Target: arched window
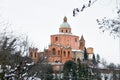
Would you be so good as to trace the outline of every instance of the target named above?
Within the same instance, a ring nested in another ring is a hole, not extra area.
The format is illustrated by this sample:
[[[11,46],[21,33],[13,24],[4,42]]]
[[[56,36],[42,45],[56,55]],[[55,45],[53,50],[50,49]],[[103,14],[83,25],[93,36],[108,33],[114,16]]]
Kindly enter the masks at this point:
[[[60,55],[60,51],[58,49],[58,55]]]
[[[64,50],[64,57],[66,57],[66,52]]]
[[[58,37],[55,37],[55,41],[58,41]]]
[[[80,58],[77,58],[77,62],[80,62],[81,61]]]
[[[56,55],[56,51],[54,47],[52,50],[52,55]]]
[[[33,55],[31,51],[30,53],[30,57],[33,57]]]
[[[68,32],[67,29],[66,32]]]
[[[35,52],[35,59],[37,56],[37,52]]]
[[[68,51],[68,57],[70,57],[70,51]]]
[[[75,38],[75,42],[77,42],[77,38]]]

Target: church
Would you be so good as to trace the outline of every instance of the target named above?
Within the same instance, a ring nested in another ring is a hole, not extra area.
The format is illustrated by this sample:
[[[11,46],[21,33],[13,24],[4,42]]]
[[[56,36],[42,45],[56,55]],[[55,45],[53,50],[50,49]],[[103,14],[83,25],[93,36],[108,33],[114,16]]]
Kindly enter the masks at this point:
[[[68,22],[66,15],[63,19],[63,21],[59,28],[59,32],[58,34],[54,34],[50,36],[50,45],[48,45],[48,49],[46,49],[42,52],[38,52],[38,49],[36,48],[29,48],[29,57],[33,59],[33,61],[37,62],[41,56],[42,54],[42,58],[43,58],[47,59],[49,63],[63,63],[63,65],[66,61],[70,60],[74,60],[72,61],[77,62],[77,59],[83,60],[84,58],[84,48],[86,47],[85,44],[85,40],[82,34],[81,37],[80,37],[76,35],[72,34],[72,29],[69,23]],[[92,59],[91,56],[92,56],[94,52],[92,47],[88,47],[87,50],[89,60],[90,59]]]

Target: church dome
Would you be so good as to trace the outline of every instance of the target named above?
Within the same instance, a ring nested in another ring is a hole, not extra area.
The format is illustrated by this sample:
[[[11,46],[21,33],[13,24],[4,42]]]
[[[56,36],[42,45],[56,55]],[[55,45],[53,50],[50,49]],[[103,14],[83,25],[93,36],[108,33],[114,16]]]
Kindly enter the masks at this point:
[[[63,22],[60,26],[60,28],[70,28],[70,26],[68,22],[67,21],[67,17],[65,16],[63,20]]]

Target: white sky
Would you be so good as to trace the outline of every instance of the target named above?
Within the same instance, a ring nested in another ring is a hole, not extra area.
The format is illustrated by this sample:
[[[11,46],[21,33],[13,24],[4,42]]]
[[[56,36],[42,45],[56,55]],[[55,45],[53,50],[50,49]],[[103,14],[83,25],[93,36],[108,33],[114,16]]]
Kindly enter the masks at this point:
[[[97,24],[96,19],[100,19],[106,16],[113,16],[115,9],[115,1],[117,0],[99,0],[93,5],[89,8],[85,9],[82,13],[80,13],[75,17],[72,16],[72,10],[77,7],[82,7],[82,4],[87,2],[84,2],[85,0],[4,0],[0,0],[0,15],[3,20],[7,21],[12,24],[11,29],[14,30],[19,33],[24,33],[28,35],[31,42],[32,41],[39,49],[41,51],[48,46],[49,43],[50,45],[50,35],[58,33],[58,32],[60,25],[63,21],[63,17],[66,16],[67,16],[68,20],[68,22],[71,26],[72,30],[72,33],[79,36],[83,35],[86,41],[86,47],[92,47],[94,48],[94,52],[95,54],[99,54],[101,58],[104,58],[108,63],[112,62],[116,63],[120,63],[119,44],[119,39],[117,38],[115,39],[107,33],[103,33],[98,29],[98,25]],[[86,0],[87,1],[89,1],[90,0]]]

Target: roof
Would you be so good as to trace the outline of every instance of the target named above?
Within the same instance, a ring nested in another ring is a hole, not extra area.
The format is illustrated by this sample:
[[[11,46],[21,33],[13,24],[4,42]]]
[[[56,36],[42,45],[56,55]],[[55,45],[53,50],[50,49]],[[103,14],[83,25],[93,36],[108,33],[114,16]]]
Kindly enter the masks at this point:
[[[68,22],[67,23],[67,19],[66,15],[63,19],[63,22],[60,26],[60,28],[70,28],[70,26]]]
[[[81,50],[72,49],[73,52],[82,52],[83,53],[85,51]]]
[[[85,41],[83,35],[82,35],[80,39],[80,41]]]

